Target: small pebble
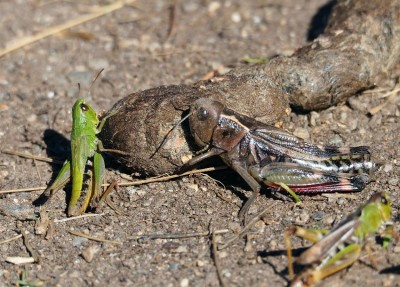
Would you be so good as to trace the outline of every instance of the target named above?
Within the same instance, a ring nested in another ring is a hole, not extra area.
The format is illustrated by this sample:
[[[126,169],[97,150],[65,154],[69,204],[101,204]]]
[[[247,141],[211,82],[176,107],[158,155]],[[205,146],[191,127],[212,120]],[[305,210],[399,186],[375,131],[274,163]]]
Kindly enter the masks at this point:
[[[314,220],[319,221],[323,219],[325,214],[323,211],[318,211],[314,213],[312,217],[313,217]]]
[[[182,245],[178,247],[175,251],[177,253],[184,253],[188,252],[188,247],[186,245]]]
[[[328,139],[328,143],[331,145],[338,146],[343,146],[344,143],[342,137],[341,139],[340,135],[336,134],[334,135]]]
[[[398,184],[399,180],[400,179],[396,176],[393,177],[388,180],[388,182],[389,184],[394,186]]]
[[[298,127],[294,130],[293,134],[296,136],[305,140],[309,140],[310,139],[310,135],[307,129],[299,127]]]
[[[27,121],[31,123],[36,121],[37,120],[37,116],[35,114],[31,114],[31,115],[27,117]]]
[[[53,91],[49,91],[47,94],[47,98],[50,99],[51,99],[57,94]]]
[[[196,264],[198,267],[202,267],[206,265],[208,263],[206,261],[202,260],[198,260],[197,259]]]
[[[74,247],[78,247],[78,248],[80,247],[88,241],[88,239],[87,238],[79,237],[74,237],[73,242],[72,240],[72,244]]]
[[[367,111],[368,109],[368,102],[366,101],[362,101],[357,97],[351,97],[348,101],[348,102],[350,106],[353,110],[363,111]]]
[[[344,198],[340,198],[337,200],[337,204],[340,205],[342,205],[346,203],[346,199]]]
[[[188,287],[189,285],[189,279],[187,278],[183,278],[180,283],[180,287]]]
[[[225,269],[223,270],[222,271],[222,275],[227,278],[230,278],[232,274],[231,274],[230,270],[226,269]]]
[[[384,167],[384,172],[388,173],[393,170],[393,166],[390,164],[385,164]]]
[[[241,15],[237,12],[233,13],[231,16],[231,20],[235,23],[239,23],[241,20]]]
[[[309,123],[310,121],[310,126],[314,127],[318,124],[319,126],[320,122],[320,118],[319,113],[318,113],[314,111],[310,112],[310,118]]]
[[[212,15],[213,14],[219,9],[220,9],[221,5],[221,3],[217,1],[215,1],[211,2],[208,6],[208,13]]]
[[[300,215],[296,217],[295,224],[303,225],[304,224],[308,222],[306,221],[308,221],[310,217],[308,213],[309,212],[303,211]]]
[[[335,222],[335,217],[333,216],[327,216],[329,217],[325,217],[323,220],[324,225],[328,226],[332,224],[333,224],[334,220]]]
[[[168,270],[169,269],[171,271],[176,271],[178,270],[180,265],[177,263],[170,263],[169,266]]]
[[[218,255],[220,259],[225,258],[229,255],[228,254],[226,251],[222,251],[218,252]]]
[[[100,250],[100,246],[96,244],[93,244],[88,247],[82,252],[82,256],[85,260],[85,261],[89,263],[92,262],[92,261],[94,257]]]

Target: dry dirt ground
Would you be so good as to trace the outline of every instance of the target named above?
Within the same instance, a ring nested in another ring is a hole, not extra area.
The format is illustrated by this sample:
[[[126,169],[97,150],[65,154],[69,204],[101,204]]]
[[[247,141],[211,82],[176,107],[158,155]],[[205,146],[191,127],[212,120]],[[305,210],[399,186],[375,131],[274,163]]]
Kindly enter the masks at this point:
[[[244,57],[270,57],[277,54],[289,54],[306,43],[312,19],[326,2],[321,0],[179,1],[172,35],[168,37],[172,2],[159,0],[148,1],[138,0],[134,4],[74,28],[69,33],[50,37],[0,58],[0,150],[11,150],[64,160],[67,156],[71,123],[71,108],[78,95],[77,82],[83,87],[80,93],[97,111],[108,110],[117,100],[130,93],[161,85],[196,82],[213,69],[230,68],[241,65]],[[54,223],[54,234],[48,239],[35,233],[34,225],[39,209],[31,204],[42,191],[26,192],[0,195],[0,241],[16,236],[22,231],[30,232],[25,237],[40,262],[24,265],[14,265],[5,261],[8,256],[29,257],[22,238],[0,245],[0,286],[16,286],[23,271],[27,271],[25,281],[51,286],[219,286],[210,246],[210,238],[206,236],[183,239],[138,239],[136,235],[205,232],[211,229],[238,230],[241,226],[237,217],[238,211],[249,191],[234,173],[225,170],[217,173],[185,177],[180,179],[134,187],[121,188],[120,192],[111,196],[113,202],[124,214],[118,215],[106,205],[100,212],[101,216]],[[259,197],[249,213],[253,216],[268,205],[276,204],[253,229],[248,241],[240,239],[218,253],[222,276],[228,286],[286,286],[288,278],[283,233],[286,227],[294,223],[312,227],[329,227],[364,202],[373,192],[386,191],[392,197],[394,218],[398,222],[400,198],[400,102],[398,96],[374,116],[368,115],[368,110],[386,101],[382,92],[374,91],[352,98],[349,102],[323,111],[306,114],[292,114],[285,121],[285,128],[317,144],[352,145],[371,145],[378,160],[386,162],[374,181],[364,191],[345,197],[301,196],[305,208],[295,207],[291,201],[276,200],[266,193]],[[77,17],[108,1],[72,1],[8,0],[0,2],[0,46]],[[373,244],[379,271],[372,268],[365,254],[350,268],[323,281],[319,286],[400,286],[400,247],[392,245],[386,253]],[[0,190],[45,186],[59,166],[0,153]],[[52,219],[65,219],[65,192],[59,192],[44,208]],[[97,237],[120,242],[120,244],[97,242],[69,234],[71,230]],[[384,89],[392,89],[399,73],[392,74],[376,85]],[[87,92],[94,77],[101,68],[106,69],[93,87],[90,96]],[[108,176],[122,182],[121,173],[110,168]],[[307,244],[302,240],[293,240],[296,250]],[[221,242],[232,234],[226,234],[216,237]],[[82,254],[93,256],[92,261],[85,260]]]

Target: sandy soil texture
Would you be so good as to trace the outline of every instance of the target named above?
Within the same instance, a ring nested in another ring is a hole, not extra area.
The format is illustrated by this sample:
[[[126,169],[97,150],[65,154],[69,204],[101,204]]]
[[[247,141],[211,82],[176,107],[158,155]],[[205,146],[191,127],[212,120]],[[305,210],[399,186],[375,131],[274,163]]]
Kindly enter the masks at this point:
[[[271,57],[275,55],[289,55],[306,43],[313,18],[327,2],[322,0],[214,1],[178,1],[172,33],[168,33],[171,22],[172,1],[139,1],[73,28],[69,32],[48,37],[0,58],[0,149],[16,151],[62,160],[68,156],[72,105],[79,96],[84,97],[98,111],[106,111],[118,100],[131,93],[158,86],[197,82],[212,71],[224,73],[233,68],[245,65],[242,58]],[[175,180],[131,187],[122,187],[119,192],[111,195],[111,201],[123,212],[120,216],[107,206],[96,212],[99,216],[53,223],[51,235],[37,234],[38,226],[34,227],[40,210],[32,204],[42,191],[0,194],[0,241],[25,233],[25,244],[22,238],[0,245],[0,286],[16,286],[26,270],[26,281],[51,286],[219,286],[209,235],[180,239],[151,239],[142,236],[147,234],[206,233],[210,230],[230,230],[225,234],[217,235],[217,241],[223,242],[242,227],[237,215],[250,189],[230,170],[216,172],[183,177]],[[254,216],[267,206],[275,204],[255,225],[247,239],[239,239],[226,249],[217,251],[222,277],[228,286],[286,286],[288,282],[286,252],[282,234],[291,223],[320,228],[330,227],[367,200],[374,192],[387,191],[393,200],[393,219],[399,222],[400,186],[400,96],[383,97],[397,85],[400,69],[396,70],[376,84],[377,88],[351,98],[345,103],[318,112],[292,113],[281,120],[284,128],[314,143],[347,146],[370,145],[376,159],[384,163],[372,182],[362,192],[326,197],[322,195],[302,196],[303,208],[295,207],[293,202],[276,199],[267,192],[260,196],[250,210],[250,215]],[[33,35],[50,27],[93,12],[107,1],[61,1],[18,0],[0,2],[0,48],[22,37]],[[383,252],[377,244],[372,244],[379,270],[373,269],[366,253],[351,267],[323,281],[319,286],[400,286],[400,247],[395,245]],[[59,170],[59,165],[0,153],[0,191],[14,189],[46,186],[53,174]],[[42,208],[50,218],[59,220],[67,217],[65,192],[60,192]],[[108,160],[108,178],[123,182],[126,174],[114,163]],[[5,261],[8,256],[28,257],[33,255],[39,262],[23,265],[14,265]],[[114,242],[99,242],[73,235],[71,230]],[[309,244],[296,238],[293,242],[297,252]],[[91,82],[102,67],[104,71],[90,90]],[[388,103],[371,116],[370,110],[384,103]],[[80,94],[76,83],[82,84]]]

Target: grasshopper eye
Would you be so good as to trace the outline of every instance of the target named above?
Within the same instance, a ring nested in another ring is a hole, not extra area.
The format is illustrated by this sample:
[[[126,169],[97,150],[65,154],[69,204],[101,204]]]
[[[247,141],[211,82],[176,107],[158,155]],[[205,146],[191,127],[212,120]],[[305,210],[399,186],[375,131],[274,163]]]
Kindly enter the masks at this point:
[[[197,115],[198,120],[203,121],[207,120],[208,116],[208,114],[209,114],[207,110],[202,107],[200,108],[199,109]]]
[[[82,103],[80,105],[81,110],[85,112],[89,110],[88,106],[86,104]]]
[[[381,199],[381,203],[384,205],[387,205],[388,203],[387,198],[386,197],[382,197]]]

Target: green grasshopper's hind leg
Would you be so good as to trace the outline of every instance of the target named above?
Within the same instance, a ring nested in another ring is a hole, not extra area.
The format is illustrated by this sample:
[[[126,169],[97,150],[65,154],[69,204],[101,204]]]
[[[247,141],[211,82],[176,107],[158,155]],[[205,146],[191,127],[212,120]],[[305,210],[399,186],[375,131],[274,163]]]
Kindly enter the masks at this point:
[[[327,230],[307,229],[297,226],[291,226],[286,230],[284,235],[286,247],[287,249],[288,265],[288,269],[289,275],[290,280],[293,280],[294,276],[293,261],[292,249],[291,240],[290,240],[292,236],[295,236],[300,237],[314,244],[315,243],[322,239],[324,235],[328,232]]]
[[[292,283],[292,286],[296,286],[296,282],[304,282],[306,286],[311,286],[319,282],[325,278],[342,270],[348,267],[354,263],[359,257],[361,250],[361,246],[357,244],[350,244],[343,249],[334,256],[327,262],[318,267],[314,270],[307,269],[296,277]]]
[[[105,163],[101,153],[97,152],[95,152],[93,162],[93,179],[94,177],[93,184],[93,193],[91,197],[92,198],[96,201],[96,203],[99,201],[101,193],[101,187],[104,177],[105,167]]]
[[[66,160],[64,163],[63,167],[62,167],[52,185],[45,190],[43,194],[46,198],[51,198],[57,191],[61,189],[70,181],[71,175],[71,165],[69,160]]]
[[[93,167],[88,170],[89,175],[88,186],[86,193],[85,199],[81,207],[70,211],[70,215],[76,215],[84,213],[93,202],[93,201],[98,202],[100,198],[101,192],[101,187],[105,169],[105,165],[104,160],[102,156],[99,152],[95,152],[93,159]]]

